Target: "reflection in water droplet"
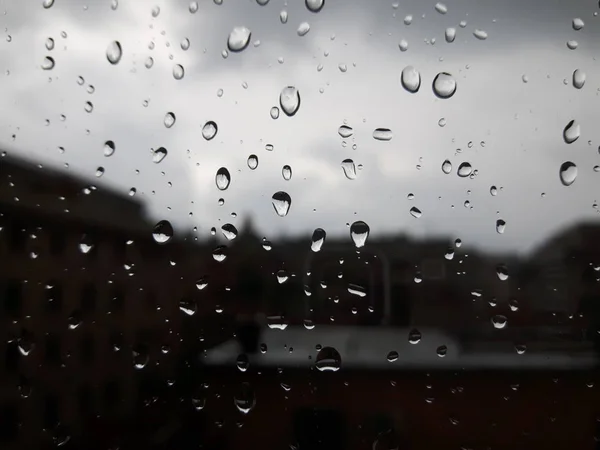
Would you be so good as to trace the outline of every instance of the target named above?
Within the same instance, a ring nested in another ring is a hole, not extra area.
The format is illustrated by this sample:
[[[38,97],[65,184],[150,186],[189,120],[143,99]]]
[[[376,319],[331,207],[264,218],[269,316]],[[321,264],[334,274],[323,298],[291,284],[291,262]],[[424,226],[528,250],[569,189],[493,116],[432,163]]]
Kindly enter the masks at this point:
[[[292,175],[292,170],[290,166],[288,165],[284,165],[282,169],[282,175],[284,179],[284,180],[288,181],[291,179]]]
[[[213,121],[210,121],[206,122],[202,129],[202,137],[208,141],[213,139],[216,135],[218,131],[218,127],[216,123]]]
[[[229,223],[225,224],[221,227],[221,229],[223,234],[226,239],[230,241],[236,238],[238,234],[238,232],[237,228],[233,225]]]
[[[467,162],[464,162],[460,164],[460,165],[457,172],[458,176],[464,178],[469,176],[472,172],[472,168],[471,164]]]
[[[439,98],[446,99],[452,97],[456,91],[456,82],[451,74],[444,72],[440,72],[434,79],[432,86],[434,94]]]
[[[338,371],[341,367],[341,357],[339,353],[335,348],[331,347],[323,347],[318,353],[316,357],[315,363],[315,367],[321,372],[330,371]]]
[[[401,83],[405,90],[411,93],[415,93],[419,90],[421,82],[421,77],[419,72],[412,66],[407,66],[402,70],[401,77]]]
[[[170,222],[166,220],[162,220],[157,223],[154,228],[152,234],[153,238],[156,242],[160,244],[164,244],[168,242],[174,235],[174,231],[172,226]]]
[[[352,159],[345,159],[341,164],[343,170],[346,177],[350,180],[354,180],[357,178],[356,167]]]
[[[184,70],[183,66],[179,64],[175,64],[173,68],[173,77],[177,80],[181,80],[184,76],[185,71]]]
[[[251,38],[251,31],[247,28],[243,26],[239,26],[234,28],[230,33],[227,42],[227,47],[230,51],[235,52],[240,52],[247,48]]]
[[[497,233],[502,234],[504,233],[506,226],[505,220],[499,219],[496,221],[496,229]]]
[[[298,27],[297,32],[298,36],[305,36],[310,30],[310,25],[306,22],[302,22]]]
[[[496,315],[492,317],[491,321],[495,329],[502,329],[506,327],[507,323],[507,319],[505,316],[501,315]]]
[[[161,147],[153,151],[153,162],[158,164],[159,163],[166,157],[168,152],[167,151],[164,147]]]
[[[122,56],[122,49],[121,44],[117,41],[112,41],[108,46],[106,52],[106,56],[109,62],[114,65],[119,63]]]
[[[580,136],[580,126],[578,122],[572,119],[566,126],[563,131],[563,138],[566,144],[570,144],[576,141]]]
[[[55,64],[55,62],[53,58],[49,56],[46,56],[43,61],[41,66],[43,70],[50,70],[54,68]]]
[[[271,118],[275,120],[279,118],[280,112],[279,108],[275,106],[273,106],[270,111],[270,114]]]
[[[362,221],[357,221],[352,224],[350,228],[350,232],[351,238],[356,248],[360,248],[365,245],[369,235],[370,231],[369,225]]]
[[[279,100],[281,108],[287,116],[294,116],[298,110],[300,106],[300,96],[299,92],[295,87],[291,86],[287,86],[281,91]]]
[[[412,207],[410,210],[411,217],[412,216],[416,218],[420,218],[422,216],[422,212],[417,208],[416,207]]]
[[[338,134],[343,138],[345,139],[348,138],[353,135],[353,129],[350,127],[346,125],[341,125],[338,130]]]
[[[453,27],[448,27],[445,31],[445,36],[446,42],[450,43],[454,42],[456,35],[456,29]]]
[[[279,191],[272,195],[272,204],[277,215],[281,217],[285,217],[288,213],[291,206],[291,197],[285,191]]]
[[[223,167],[222,167],[217,171],[215,179],[216,185],[219,190],[225,190],[229,187],[231,178],[230,179],[230,174],[227,168]]]
[[[482,40],[486,40],[488,36],[487,32],[486,32],[483,30],[479,29],[475,29],[473,33],[473,34],[477,39]]]
[[[326,237],[326,232],[322,228],[318,228],[314,230],[311,240],[311,250],[314,252],[319,252],[321,249],[323,244],[324,244]]]
[[[226,252],[228,247],[224,246],[218,246],[213,250],[212,255],[214,260],[218,262],[222,262],[226,259],[227,255]]]
[[[387,356],[387,361],[390,362],[394,362],[398,360],[399,356],[398,352],[396,351],[390,351]]]
[[[446,14],[448,10],[446,5],[444,3],[438,2],[437,4],[436,2],[435,9],[436,11],[441,14]]]
[[[561,182],[564,186],[569,186],[575,182],[577,175],[577,168],[575,164],[569,161],[562,163],[559,173]]]
[[[252,170],[255,170],[258,166],[258,157],[255,155],[253,154],[249,156],[247,162],[248,167]]]
[[[580,89],[584,86],[586,79],[586,73],[579,69],[576,69],[573,73],[572,78],[572,82],[574,87],[578,89]]]
[[[452,164],[449,160],[445,160],[442,165],[441,168],[444,174],[450,174],[452,170]]]
[[[373,134],[373,138],[380,141],[389,141],[392,139],[393,135],[391,130],[386,128],[378,128],[374,130]]]
[[[234,396],[234,403],[236,407],[240,412],[244,414],[248,414],[254,407],[256,403],[256,399],[254,391],[251,387],[249,383],[243,382],[237,391]]]
[[[314,13],[318,13],[323,7],[325,3],[325,0],[305,0],[305,4],[308,10]]]
[[[175,114],[171,112],[167,112],[164,119],[164,124],[166,128],[171,128],[175,123],[176,119]]]
[[[572,21],[572,25],[573,29],[577,31],[581,30],[584,26],[584,21],[580,18],[574,18]]]
[[[500,264],[496,267],[496,271],[498,278],[502,281],[506,281],[509,277],[508,270],[506,266],[502,264]]]

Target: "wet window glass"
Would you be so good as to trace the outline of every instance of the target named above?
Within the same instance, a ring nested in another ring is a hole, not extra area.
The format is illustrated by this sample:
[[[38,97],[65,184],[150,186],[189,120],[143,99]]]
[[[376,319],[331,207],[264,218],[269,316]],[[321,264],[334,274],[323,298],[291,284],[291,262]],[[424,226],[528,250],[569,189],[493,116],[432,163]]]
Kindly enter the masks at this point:
[[[556,2],[468,0],[17,0],[0,2],[0,310],[0,445],[2,449],[246,449],[253,446],[271,449],[600,449],[600,131],[595,123],[600,79],[597,51],[600,26],[600,3],[594,0]]]

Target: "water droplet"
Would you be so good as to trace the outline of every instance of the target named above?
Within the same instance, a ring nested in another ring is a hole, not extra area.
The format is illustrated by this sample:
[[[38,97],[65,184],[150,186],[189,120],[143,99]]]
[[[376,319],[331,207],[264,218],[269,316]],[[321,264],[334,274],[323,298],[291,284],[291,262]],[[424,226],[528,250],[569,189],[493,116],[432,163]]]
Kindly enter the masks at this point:
[[[111,9],[114,10],[112,11],[117,10],[118,6],[118,0],[112,0],[111,3]]]
[[[55,43],[53,38],[49,37],[46,40],[45,45],[46,49],[50,51],[54,49]]]
[[[288,181],[291,179],[292,175],[292,170],[290,166],[288,165],[284,165],[282,169],[282,175],[284,179],[284,180]]]
[[[291,206],[291,197],[285,191],[279,191],[272,195],[272,204],[277,215],[281,217],[285,217],[288,213]]]
[[[251,31],[247,28],[243,26],[238,26],[240,27],[236,27],[230,32],[227,43],[227,47],[230,51],[235,52],[240,52],[247,48],[251,38]]]
[[[198,10],[198,2],[196,1],[191,1],[189,4],[189,12],[193,14],[197,12]]]
[[[245,354],[239,354],[236,360],[236,365],[239,371],[242,372],[246,372],[248,369],[250,365],[249,359],[247,355]]]
[[[155,18],[159,16],[160,12],[160,7],[158,6],[154,6],[151,11],[151,16]]]
[[[456,91],[456,82],[450,73],[442,72],[435,77],[432,85],[434,94],[439,98],[446,99],[452,97]]]
[[[265,146],[265,150],[268,151],[272,151],[274,150],[274,146],[271,144],[266,144]]]
[[[576,141],[580,136],[580,126],[578,122],[572,119],[566,126],[563,131],[563,138],[566,144],[570,144]]]
[[[499,218],[496,222],[496,229],[497,233],[502,234],[504,233],[506,227],[506,223],[504,220],[500,219]]]
[[[163,147],[161,147],[153,151],[153,162],[157,164],[161,162],[166,157],[168,153],[166,149]]]
[[[93,103],[89,101],[86,101],[84,105],[84,109],[87,113],[91,113],[93,110]]]
[[[446,14],[448,10],[446,5],[444,3],[438,2],[437,4],[436,2],[435,9],[436,11],[441,14]]]
[[[390,362],[394,362],[398,360],[399,356],[398,352],[396,351],[390,351],[387,356],[387,361]]]
[[[456,37],[456,29],[453,27],[447,27],[445,31],[445,38],[446,42],[450,43],[454,42],[454,41]]]
[[[578,42],[575,40],[570,40],[566,42],[567,47],[571,50],[573,50],[577,49],[578,45]]]
[[[517,353],[517,354],[521,355],[525,353],[527,348],[526,345],[522,344],[517,344],[515,345],[515,349]]]
[[[122,49],[121,44],[117,41],[112,41],[108,46],[106,52],[106,56],[109,62],[114,65],[118,64],[122,56]]]
[[[238,232],[237,228],[233,225],[229,223],[225,224],[221,227],[221,229],[223,234],[226,239],[230,241],[236,238],[238,234]]]
[[[496,315],[492,317],[491,321],[495,329],[501,329],[505,328],[507,324],[507,320],[506,316],[500,315]]]
[[[569,161],[563,163],[560,168],[560,172],[559,173],[561,182],[565,186],[569,186],[575,182],[577,175],[577,168],[575,164]]]
[[[418,344],[421,340],[422,336],[420,331],[416,329],[412,329],[409,333],[408,338],[409,343],[414,345]]]
[[[574,87],[578,89],[580,89],[584,86],[586,79],[586,73],[579,69],[576,69],[573,73],[572,78],[572,82]]]
[[[51,70],[53,69],[55,65],[55,61],[52,57],[48,56],[46,56],[43,61],[41,66],[43,70]]]
[[[298,110],[301,102],[299,92],[295,87],[291,86],[287,86],[281,91],[279,100],[281,108],[287,116],[294,116]]]
[[[405,39],[401,39],[398,45],[398,46],[401,52],[404,52],[408,50],[408,43]]]
[[[330,371],[338,371],[341,367],[341,357],[339,353],[335,348],[331,347],[323,347],[318,353],[316,357],[315,363],[315,367],[321,372]]]
[[[473,34],[477,39],[482,40],[486,40],[488,36],[487,32],[486,32],[483,30],[479,29],[475,29],[473,33]]]
[[[248,414],[254,407],[256,403],[256,399],[254,391],[251,387],[249,383],[243,382],[240,387],[237,391],[234,396],[234,403],[236,407],[240,412],[244,414]]]
[[[341,125],[338,130],[338,134],[343,138],[345,139],[348,138],[353,135],[353,129],[350,127],[346,125]]]
[[[490,189],[490,193],[492,196],[496,196],[497,194],[497,190],[496,186],[491,186]]]
[[[437,356],[442,358],[446,356],[447,354],[447,347],[446,345],[442,345],[438,347],[436,351],[437,355]]]
[[[288,13],[286,10],[282,10],[280,13],[280,21],[282,24],[286,24],[288,20]]]
[[[275,106],[273,106],[270,111],[270,114],[271,118],[275,120],[279,118],[280,112],[279,108]]]
[[[365,245],[369,235],[370,231],[369,225],[362,221],[357,221],[352,224],[350,228],[350,232],[351,238],[356,248],[360,248]]]
[[[346,159],[342,161],[341,165],[345,175],[349,180],[354,180],[357,178],[356,167],[352,159]]]
[[[173,68],[173,76],[176,80],[180,80],[184,77],[185,71],[183,66],[179,64],[175,64]]]
[[[581,30],[584,26],[584,21],[580,18],[574,18],[572,21],[572,25],[573,29],[577,31]]]
[[[104,143],[103,152],[103,153],[105,157],[109,157],[113,155],[115,151],[115,145],[113,141],[109,140]]]
[[[322,228],[318,228],[316,229],[315,229],[312,235],[311,242],[311,250],[314,252],[319,252],[321,249],[323,244],[324,244],[326,237],[326,232]]]
[[[450,174],[452,170],[452,164],[449,160],[445,160],[442,165],[441,168],[444,174]]]
[[[472,172],[472,168],[471,164],[467,162],[464,162],[460,164],[460,165],[457,172],[458,176],[464,178],[470,176]]]
[[[180,311],[189,316],[193,316],[196,313],[197,307],[196,303],[188,299],[183,299],[179,301],[179,307]]]
[[[141,345],[137,345],[132,351],[134,367],[138,370],[142,369],[148,364],[149,360],[149,355],[146,347]]]
[[[413,16],[411,15],[406,15],[403,21],[405,25],[409,25],[411,24],[413,20]]]
[[[412,207],[410,210],[411,217],[412,216],[416,218],[420,218],[422,216],[422,212],[417,208],[416,207]]]
[[[145,62],[145,64],[144,64],[147,69],[149,69],[153,66],[154,62],[153,58],[152,57],[148,57]]]
[[[257,4],[261,6],[264,6],[269,3],[270,0],[256,0]]]
[[[509,277],[508,270],[506,266],[502,264],[498,264],[496,268],[496,272],[498,277],[500,281],[506,281]]]
[[[156,242],[160,244],[164,244],[168,242],[174,235],[174,231],[172,226],[170,222],[166,220],[162,220],[157,223],[154,228],[152,234],[153,238]]]
[[[54,2],[54,0],[43,0],[42,4],[45,9],[47,9],[53,6]]]
[[[213,259],[218,262],[223,262],[226,258],[227,256],[226,252],[228,247],[224,246],[218,246],[213,250],[212,255]]]
[[[405,90],[411,93],[415,93],[419,90],[421,82],[421,77],[419,72],[412,66],[407,66],[402,70],[401,77],[401,83]]]
[[[392,139],[393,135],[391,130],[386,128],[378,128],[373,131],[373,138],[380,141],[389,141]]]
[[[305,4],[308,10],[314,13],[318,13],[324,7],[325,1],[326,0],[305,0]]]
[[[217,188],[222,191],[227,189],[229,187],[231,179],[230,174],[227,168],[223,167],[222,167],[217,171],[215,179]]]
[[[218,131],[218,127],[216,123],[213,121],[210,121],[206,122],[202,129],[202,137],[208,141],[212,140],[216,135]]]
[[[302,22],[298,27],[297,32],[298,36],[300,36],[301,37],[306,35],[310,30],[310,25],[306,22]]]
[[[252,170],[255,170],[258,166],[258,157],[255,155],[253,154],[249,156],[247,162],[248,167]]]
[[[93,248],[94,247],[94,243],[92,239],[89,235],[83,235],[81,239],[79,244],[79,248],[80,252],[84,254],[88,254]]]
[[[182,49],[182,50],[186,51],[188,50],[190,46],[190,42],[188,38],[184,38],[181,42],[180,45]]]
[[[174,125],[176,121],[176,117],[174,113],[170,112],[167,112],[164,119],[164,124],[166,128],[170,128]]]
[[[96,170],[95,176],[97,177],[101,177],[104,174],[105,170],[103,167],[98,167]]]

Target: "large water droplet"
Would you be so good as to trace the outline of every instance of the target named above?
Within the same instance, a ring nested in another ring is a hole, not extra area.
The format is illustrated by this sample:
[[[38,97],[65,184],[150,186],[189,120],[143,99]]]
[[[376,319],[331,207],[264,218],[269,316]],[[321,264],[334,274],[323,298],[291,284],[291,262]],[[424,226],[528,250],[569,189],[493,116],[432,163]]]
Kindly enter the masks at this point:
[[[342,161],[341,165],[345,175],[349,180],[354,180],[357,178],[356,167],[352,159],[346,159]]]
[[[221,229],[223,234],[226,239],[230,241],[236,238],[238,234],[238,232],[237,228],[233,225],[229,223],[225,224],[221,227]]]
[[[247,162],[248,167],[252,170],[255,170],[258,166],[258,157],[255,155],[253,154],[249,156]]]
[[[559,173],[561,182],[565,186],[569,186],[575,182],[577,175],[577,168],[575,164],[569,161],[567,161],[561,165]]]
[[[234,396],[234,403],[236,407],[240,412],[244,414],[248,414],[254,407],[256,403],[256,399],[254,391],[251,387],[249,383],[244,382],[237,391]]]
[[[53,6],[54,2],[54,0],[43,0],[42,4],[45,9],[47,9]]]
[[[115,146],[114,142],[109,140],[105,142],[103,150],[103,153],[105,157],[109,157],[113,155],[115,151]]]
[[[318,13],[324,7],[325,1],[326,0],[305,0],[305,4],[308,10],[314,13]]]
[[[345,139],[348,138],[353,135],[353,129],[350,127],[346,125],[341,125],[338,130],[338,134],[343,138]]]
[[[182,49],[182,50],[186,51],[188,50],[190,46],[190,42],[188,38],[184,38],[181,42],[180,45]]]
[[[251,31],[247,28],[243,26],[239,26],[234,28],[230,33],[227,42],[227,47],[230,51],[235,52],[240,52],[247,48],[251,38]]]
[[[460,164],[460,165],[457,172],[458,176],[464,178],[469,176],[472,172],[472,168],[471,164],[467,162],[464,162]]]
[[[166,157],[168,153],[166,149],[163,147],[161,147],[153,151],[153,162],[158,164],[159,163]]]
[[[446,14],[448,10],[446,5],[444,3],[438,2],[437,4],[436,2],[435,9],[436,11],[441,14]]]
[[[392,139],[393,135],[392,131],[390,129],[384,128],[378,128],[373,131],[373,138],[380,141],[389,141]]]
[[[160,244],[164,244],[168,242],[174,235],[174,231],[172,226],[170,222],[166,220],[162,220],[157,223],[154,228],[152,234],[153,238],[156,242]]]
[[[189,12],[193,14],[197,12],[198,10],[198,2],[196,1],[191,1],[189,5]]]
[[[278,216],[284,217],[288,214],[291,204],[291,197],[285,191],[279,191],[272,195],[272,204]]]
[[[284,165],[282,169],[282,178],[283,176],[284,180],[289,181],[292,177],[292,170],[290,166],[288,165]]]
[[[402,70],[401,75],[401,83],[405,90],[411,93],[415,93],[420,89],[421,79],[420,72],[416,70],[413,66],[407,66]]]
[[[314,230],[311,240],[311,250],[314,252],[319,252],[321,249],[323,244],[324,244],[326,237],[326,232],[322,228],[318,228]]]
[[[496,268],[496,272],[498,277],[500,281],[506,281],[509,277],[508,268],[504,265],[503,264],[499,264]]]
[[[48,56],[46,56],[43,61],[41,66],[43,70],[51,70],[53,69],[55,65],[55,61],[52,57]]]
[[[422,216],[422,212],[417,208],[416,207],[412,207],[410,210],[411,217],[412,216],[416,218],[420,218]]]
[[[338,371],[341,367],[341,357],[339,353],[335,348],[331,347],[323,347],[318,353],[316,357],[315,366],[318,370],[322,372],[329,371]]]
[[[114,65],[119,63],[122,56],[122,49],[121,44],[117,41],[112,41],[108,46],[106,52],[106,56],[109,62]]]
[[[306,22],[302,22],[298,27],[297,32],[298,36],[305,36],[310,30],[310,25]]]
[[[444,174],[450,174],[452,170],[452,164],[449,160],[445,160],[442,165],[441,168]]]
[[[227,252],[227,247],[222,245],[217,247],[213,250],[212,255],[213,259],[218,262],[222,262],[226,259],[227,255],[226,250]]]
[[[398,352],[396,351],[390,351],[387,356],[387,361],[390,362],[394,362],[398,360],[399,356]]]
[[[370,229],[368,225],[363,221],[357,221],[352,224],[350,228],[350,232],[351,238],[356,248],[360,248],[365,245],[369,235]]]
[[[446,99],[452,97],[456,91],[456,82],[452,76],[452,75],[446,72],[441,72],[434,78],[432,86],[434,94],[438,97],[442,99]]]
[[[586,79],[586,73],[579,69],[576,69],[573,73],[572,78],[572,82],[574,87],[578,89],[580,89],[584,86]]]
[[[506,316],[502,315],[496,315],[492,317],[491,321],[495,329],[501,329],[505,328],[507,324],[507,320]]]
[[[446,42],[450,43],[454,42],[456,35],[456,29],[453,27],[448,27],[445,31],[445,38]]]
[[[409,333],[408,337],[409,343],[414,345],[418,344],[421,340],[422,336],[420,331],[416,329],[412,329]]]
[[[496,229],[497,233],[502,234],[504,233],[506,227],[506,223],[504,220],[500,219],[499,218],[496,222]]]
[[[282,10],[280,13],[280,22],[283,24],[287,23],[288,19],[288,13],[286,10]]]
[[[219,190],[225,190],[229,187],[231,179],[230,174],[227,168],[223,167],[222,167],[217,171],[215,179],[216,185]]]
[[[574,18],[572,21],[572,26],[574,30],[578,31],[584,28],[584,21],[580,18]]]
[[[301,102],[299,92],[295,87],[291,86],[287,86],[281,91],[279,100],[281,108],[287,116],[294,116],[298,110]]]
[[[563,131],[563,138],[566,144],[570,144],[576,141],[580,136],[580,126],[578,122],[572,119],[566,126]]]
[[[487,32],[483,30],[479,29],[475,29],[473,33],[473,34],[477,39],[482,40],[486,40],[488,36]]]
[[[204,124],[204,125],[202,129],[202,137],[208,141],[213,139],[216,135],[218,131],[218,127],[216,123],[213,121],[209,121]]]
[[[174,125],[176,121],[176,117],[174,113],[170,112],[167,112],[164,119],[164,124],[166,128],[170,128]]]
[[[185,71],[183,66],[179,64],[175,64],[173,68],[173,76],[176,80],[180,80],[184,77]]]

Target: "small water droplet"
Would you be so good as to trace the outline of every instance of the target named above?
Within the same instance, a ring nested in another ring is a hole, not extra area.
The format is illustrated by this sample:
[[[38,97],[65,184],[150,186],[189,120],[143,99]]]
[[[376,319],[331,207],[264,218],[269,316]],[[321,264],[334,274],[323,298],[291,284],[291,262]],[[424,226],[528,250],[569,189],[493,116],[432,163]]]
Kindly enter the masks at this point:
[[[350,180],[354,180],[357,178],[356,167],[352,159],[346,159],[342,161],[341,165],[344,173],[346,177]]]
[[[94,247],[94,243],[92,239],[89,235],[84,234],[81,239],[79,244],[79,248],[80,252],[84,254],[88,254],[93,248]]]
[[[500,281],[505,281],[509,278],[508,269],[505,265],[501,264],[498,264],[496,268],[496,272],[498,277]]]
[[[253,154],[249,156],[247,162],[248,167],[252,170],[255,170],[258,166],[258,157],[255,155]]]
[[[295,87],[291,86],[287,86],[281,91],[279,100],[281,108],[287,116],[294,116],[297,112],[300,106],[301,101],[299,91]]]
[[[288,213],[291,206],[291,197],[285,191],[279,191],[272,195],[272,204],[277,215],[281,217],[285,217]]]
[[[406,15],[403,21],[406,26],[407,24],[407,26],[411,24],[413,20],[413,16],[411,15]]]
[[[401,52],[404,52],[408,50],[408,43],[405,39],[401,39],[398,45],[399,48]]]
[[[193,14],[197,12],[198,10],[198,2],[196,1],[191,1],[189,4],[189,12]]]
[[[457,172],[458,176],[464,178],[470,176],[472,172],[472,168],[471,164],[467,162],[464,162],[460,164],[460,165]]]
[[[441,168],[444,174],[450,174],[452,170],[452,164],[449,160],[445,160],[442,165]]]
[[[223,262],[226,258],[227,256],[226,252],[228,247],[224,246],[218,246],[213,250],[212,255],[213,259],[218,262]]]
[[[270,114],[271,118],[275,120],[279,118],[280,112],[279,108],[275,106],[273,106],[270,111]]]
[[[456,82],[452,76],[452,75],[446,72],[440,72],[434,79],[432,86],[434,94],[439,98],[446,99],[452,97],[456,91]]]
[[[316,357],[315,363],[315,367],[321,372],[330,371],[338,371],[341,367],[341,357],[339,353],[335,348],[331,347],[323,347],[318,353]]]
[[[399,356],[398,352],[396,351],[390,351],[387,356],[387,361],[390,362],[394,362],[398,360]]]
[[[166,220],[162,220],[157,223],[154,228],[152,234],[153,238],[156,242],[160,244],[164,244],[168,242],[174,235],[174,231],[172,226],[170,222]]]
[[[266,144],[265,146],[265,150],[268,151],[272,151],[274,150],[274,146],[271,144]]]
[[[86,101],[84,105],[84,109],[87,113],[91,113],[93,110],[93,103],[89,101]]]
[[[97,177],[101,177],[104,174],[105,170],[103,167],[98,167],[96,170],[95,176]]]
[[[49,37],[46,39],[45,46],[49,52],[50,51],[53,50],[55,45],[54,39],[51,37]]]
[[[118,6],[118,0],[112,0],[111,3],[111,9],[114,10],[112,11],[117,10]]]
[[[488,36],[487,32],[483,30],[479,29],[475,29],[473,33],[473,34],[477,39],[482,40],[486,40]]]
[[[248,414],[254,407],[256,403],[256,399],[254,391],[251,387],[249,383],[243,382],[239,388],[236,392],[234,396],[234,404],[239,411],[244,414]]]
[[[436,351],[438,357],[442,358],[446,356],[447,354],[447,347],[446,345],[442,345],[438,347]]]
[[[572,185],[575,181],[577,176],[577,168],[575,164],[569,161],[567,161],[561,165],[559,173],[561,182],[564,186],[568,186]]]
[[[401,83],[405,90],[411,93],[415,93],[419,90],[421,83],[421,77],[419,72],[412,66],[407,66],[402,70],[401,77]]]
[[[156,5],[152,8],[151,13],[152,17],[154,17],[155,18],[159,16],[160,12],[160,7]]]
[[[237,228],[233,225],[229,223],[225,224],[221,227],[221,229],[223,234],[226,239],[230,241],[236,238],[238,234],[238,232]]]
[[[298,27],[297,32],[298,36],[302,37],[306,35],[310,30],[310,25],[306,22],[302,22]]]
[[[584,25],[584,21],[580,18],[574,18],[572,21],[572,28],[577,31],[583,29]]]
[[[416,329],[412,329],[409,333],[408,338],[409,343],[414,345],[418,344],[421,340],[422,336],[420,331]]]
[[[496,229],[497,233],[502,234],[504,233],[506,227],[506,223],[504,220],[500,219],[499,218],[496,222]]]
[[[43,0],[42,4],[45,9],[51,8],[53,5],[54,4],[54,0]]]
[[[148,57],[145,62],[144,64],[147,69],[150,69],[153,65],[154,63],[154,59],[152,57]]]
[[[456,29],[453,27],[447,27],[445,31],[445,38],[446,42],[450,43],[454,42],[454,41],[456,37]]]
[[[174,113],[170,112],[167,112],[164,119],[164,124],[166,128],[170,128],[174,125],[176,121],[176,117]]]
[[[161,162],[166,157],[168,153],[166,149],[163,147],[159,147],[159,148],[153,151],[153,162],[157,164]]]
[[[571,50],[573,50],[577,49],[578,45],[578,42],[575,40],[570,40],[566,42],[567,47]]]
[[[55,61],[52,57],[48,56],[46,56],[43,61],[41,66],[43,70],[51,70],[53,69],[55,65]]]
[[[436,11],[441,14],[446,14],[448,10],[446,5],[444,3],[438,2],[437,4],[436,2],[435,9]]]
[[[314,13],[319,13],[324,6],[325,2],[325,0],[305,0],[305,4],[308,10]]]
[[[496,196],[497,194],[497,190],[496,186],[491,186],[490,189],[490,193],[492,196]]]
[[[118,64],[122,56],[122,49],[121,44],[117,41],[112,41],[108,46],[106,52],[106,56],[109,62],[114,65]]]
[[[227,47],[230,51],[235,52],[240,52],[247,48],[251,38],[251,31],[247,28],[243,26],[238,26],[233,29],[230,33],[227,42]]]
[[[282,24],[286,24],[288,20],[288,13],[286,10],[282,10],[280,13],[280,21]]]
[[[350,127],[346,125],[341,125],[338,130],[338,134],[343,138],[345,139],[348,138],[353,135],[353,129]]]
[[[109,157],[113,155],[115,151],[116,148],[114,142],[110,140],[109,140],[104,143],[103,152],[103,153],[105,157]]]
[[[184,38],[181,42],[180,45],[182,49],[182,50],[186,51],[188,50],[190,46],[190,42],[188,38]]]
[[[202,135],[205,140],[209,141],[213,139],[216,135],[218,131],[218,127],[216,123],[213,121],[209,121],[204,124],[204,125],[202,129]]]
[[[417,208],[416,207],[412,207],[410,210],[411,217],[412,216],[416,218],[420,218],[422,216],[422,212]]]
[[[175,64],[173,68],[173,76],[176,80],[180,80],[184,77],[185,71],[183,66],[179,64]]]
[[[321,249],[323,244],[324,244],[326,237],[326,232],[322,228],[318,228],[316,229],[315,229],[312,235],[311,242],[311,250],[314,252],[319,252]]]
[[[570,144],[576,141],[580,136],[580,126],[578,122],[572,119],[566,126],[563,131],[563,138],[566,144]]]
[[[572,82],[574,87],[578,89],[580,89],[584,86],[586,79],[586,73],[579,69],[576,69],[573,73],[572,78]]]
[[[227,168],[223,167],[222,167],[217,171],[216,175],[215,180],[217,188],[222,191],[227,189],[229,187],[231,179],[230,174]]]
[[[378,128],[373,131],[373,138],[380,141],[389,141],[392,139],[393,135],[391,130],[386,128]]]
[[[350,228],[350,232],[351,238],[356,248],[360,248],[365,245],[369,235],[370,229],[368,225],[363,221],[357,221],[352,224]]]
[[[142,369],[148,364],[149,360],[149,355],[146,347],[141,345],[137,345],[132,351],[134,367],[138,370]]]
[[[496,315],[491,318],[492,325],[493,323],[494,328],[498,329],[502,329],[506,327],[507,323],[507,320],[506,316],[500,315]]]
[[[290,166],[288,165],[284,165],[282,168],[282,178],[283,176],[284,180],[289,181],[292,177],[292,170]]]

